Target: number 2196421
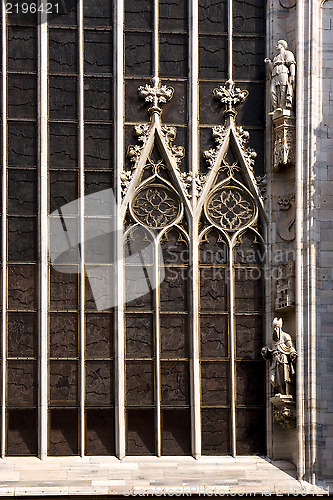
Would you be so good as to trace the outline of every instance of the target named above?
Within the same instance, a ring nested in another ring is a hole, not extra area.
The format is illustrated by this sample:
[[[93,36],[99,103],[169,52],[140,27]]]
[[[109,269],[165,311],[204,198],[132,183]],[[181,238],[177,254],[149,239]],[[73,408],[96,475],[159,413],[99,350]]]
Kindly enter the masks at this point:
[[[54,3],[47,3],[41,2],[40,4],[36,3],[28,3],[6,3],[5,8],[7,14],[17,13],[28,14],[33,14],[37,12],[47,13],[52,14],[59,14],[59,3],[52,4]]]

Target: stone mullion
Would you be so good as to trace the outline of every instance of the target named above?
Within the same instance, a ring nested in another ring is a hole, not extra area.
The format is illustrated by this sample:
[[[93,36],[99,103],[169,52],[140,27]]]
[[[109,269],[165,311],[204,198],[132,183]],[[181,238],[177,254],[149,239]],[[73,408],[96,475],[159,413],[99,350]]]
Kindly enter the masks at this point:
[[[39,456],[44,459],[47,455],[48,445],[48,394],[49,388],[48,365],[48,313],[49,295],[48,272],[48,161],[48,30],[46,9],[44,4],[43,11],[39,13],[38,28],[38,106],[38,150],[39,182],[38,191],[39,195],[38,204],[39,222],[38,226],[39,234],[39,285],[38,289],[39,297],[38,305],[39,359],[39,382],[38,405],[38,420]]]
[[[84,223],[85,212],[84,199],[84,187],[85,183],[84,178],[84,27],[83,0],[79,0],[78,5],[79,31],[79,84],[78,88],[79,130],[79,230],[80,252],[79,274],[80,276],[79,287],[79,300],[80,308],[79,313],[80,335],[79,339],[80,371],[80,382],[79,384],[80,396],[80,453],[83,457],[85,453],[85,246]]]
[[[155,388],[156,420],[156,432],[157,454],[159,458],[162,454],[162,441],[161,410],[161,363],[160,359],[161,347],[160,320],[160,287],[159,272],[160,274],[159,265],[160,257],[159,253],[160,245],[160,240],[156,236],[155,240],[154,257],[154,281],[153,285],[154,291],[154,325],[155,347]]]
[[[2,361],[1,404],[1,457],[5,457],[6,445],[6,367],[7,335],[6,329],[7,321],[7,163],[8,159],[7,154],[7,66],[7,21],[6,10],[3,4],[2,13],[2,149],[2,218],[1,222],[2,228],[2,280],[1,284],[2,288],[1,293],[2,298],[1,327],[1,343],[2,351],[1,355]]]
[[[233,244],[235,237],[231,243],[229,239],[229,261],[228,280],[229,288],[228,286],[229,296],[229,343],[230,349],[229,354],[230,370],[231,408],[231,448],[232,456],[235,457],[237,453],[236,432],[236,373],[235,350],[235,334],[236,336],[235,327],[235,284]]]
[[[191,344],[190,369],[191,391],[191,431],[192,453],[195,458],[201,457],[201,441],[200,374],[199,346],[200,332],[199,327],[200,323],[199,312],[199,240],[198,227],[199,223],[198,216],[195,211],[197,203],[197,186],[196,182],[199,172],[199,134],[198,125],[199,121],[198,104],[199,100],[198,89],[199,60],[198,33],[199,22],[198,19],[198,0],[189,0],[190,23],[189,38],[189,100],[190,104],[189,111],[189,134],[190,138],[189,157],[189,163],[192,167],[192,196],[193,218],[190,225],[191,245],[190,243],[191,255],[191,323]]]
[[[114,108],[115,131],[114,182],[116,204],[114,233],[115,253],[114,273],[115,279],[115,372],[115,423],[116,455],[121,460],[125,455],[125,329],[124,306],[124,269],[123,246],[123,218],[121,214],[121,174],[124,168],[124,57],[124,30],[123,26],[124,22],[124,11],[123,0],[115,1],[114,20]]]

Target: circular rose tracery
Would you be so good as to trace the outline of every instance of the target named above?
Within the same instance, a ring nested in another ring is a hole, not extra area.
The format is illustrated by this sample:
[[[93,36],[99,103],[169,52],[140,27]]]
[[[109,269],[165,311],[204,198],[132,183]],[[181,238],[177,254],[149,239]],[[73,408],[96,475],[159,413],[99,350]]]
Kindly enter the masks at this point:
[[[227,187],[222,189],[215,191],[211,196],[207,203],[206,210],[207,216],[212,223],[228,231],[234,231],[244,227],[255,217],[255,205],[249,195],[241,189],[233,187]]]
[[[180,203],[175,193],[164,186],[156,185],[151,185],[141,190],[135,197],[131,207],[133,215],[137,221],[149,227],[157,229],[165,227],[171,224],[177,219],[180,212]]]

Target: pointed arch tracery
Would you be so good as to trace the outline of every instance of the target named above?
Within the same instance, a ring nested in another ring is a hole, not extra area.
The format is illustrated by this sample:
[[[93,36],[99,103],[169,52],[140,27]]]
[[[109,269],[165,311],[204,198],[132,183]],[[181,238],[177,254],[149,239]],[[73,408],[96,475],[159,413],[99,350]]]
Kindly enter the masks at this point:
[[[151,344],[148,349],[146,339],[146,359],[140,358],[140,348],[136,350],[135,359],[126,358],[126,392],[131,395],[125,400],[128,426],[126,441],[126,454],[149,454],[166,455],[191,453],[190,366],[189,270],[190,242],[188,231],[190,207],[182,174],[178,167],[178,161],[184,153],[182,147],[173,146],[172,142],[176,135],[175,128],[162,126],[158,111],[152,115],[149,127],[140,127],[142,147],[130,147],[128,153],[134,164],[133,172],[124,176],[126,183],[123,200],[123,212],[128,234],[132,231],[148,231],[153,237],[154,259],[151,265],[141,271],[148,285],[147,297],[146,308],[135,307],[131,312],[125,304],[127,347],[129,338],[140,336],[140,329],[146,332]],[[145,436],[145,428],[140,429],[137,423],[145,420],[149,422],[149,436]],[[132,438],[135,429],[137,433],[144,435],[141,440]],[[147,85],[144,89],[144,98],[149,90]],[[139,322],[134,327],[135,317]],[[132,383],[137,390],[132,391]]]
[[[264,411],[263,391],[254,389],[256,384],[264,388],[263,364],[258,347],[263,343],[263,272],[264,250],[263,225],[266,221],[263,203],[253,172],[254,152],[245,147],[249,134],[235,124],[235,113],[227,107],[225,125],[212,128],[217,147],[204,153],[210,170],[194,179],[193,175],[181,173],[177,162],[184,152],[182,147],[172,145],[177,133],[174,127],[162,127],[160,110],[153,113],[149,126],[139,126],[137,130],[141,146],[131,146],[128,152],[134,165],[133,171],[124,175],[123,213],[128,229],[127,236],[143,231],[146,246],[153,245],[153,258],[142,274],[141,279],[148,281],[146,299],[140,298],[131,313],[131,303],[126,308],[126,330],[143,329],[151,340],[148,358],[127,359],[127,386],[130,394],[126,402],[129,427],[133,420],[147,419],[151,424],[151,437],[135,449],[129,429],[127,435],[127,454],[147,454],[191,453],[190,430],[194,424],[194,432],[201,428],[200,440],[202,453],[238,454],[263,452],[263,433],[255,422],[261,422]],[[195,241],[190,238],[190,227],[198,223],[198,283],[192,279]],[[200,386],[200,422],[197,421],[191,396],[196,391],[196,383]],[[199,372],[191,373],[190,362],[198,354]],[[196,334],[200,340],[198,353],[190,349]],[[177,434],[171,422],[175,419],[182,424],[182,432]],[[197,200],[191,200],[193,182],[197,182]],[[249,418],[253,423],[253,439],[248,439]],[[231,91],[245,99],[247,94],[232,87]],[[135,366],[137,370],[135,390],[131,392]],[[192,309],[198,294],[198,312]],[[198,316],[198,325],[194,327],[193,314]],[[133,326],[133,312],[139,322]],[[250,387],[251,398],[246,394]],[[150,89],[146,85],[145,96]],[[146,390],[139,388],[142,382]]]

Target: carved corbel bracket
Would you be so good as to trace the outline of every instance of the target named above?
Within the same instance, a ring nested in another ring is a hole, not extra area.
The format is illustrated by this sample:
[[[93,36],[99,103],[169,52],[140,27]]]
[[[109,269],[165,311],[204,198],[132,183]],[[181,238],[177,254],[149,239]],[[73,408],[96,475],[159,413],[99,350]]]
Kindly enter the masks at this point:
[[[262,176],[256,176],[256,182],[260,193],[262,198],[264,201],[264,203],[267,199],[266,190],[267,192],[267,176],[266,174]]]
[[[295,119],[289,110],[282,110],[279,112],[274,112],[273,117],[273,170],[277,172],[285,168],[295,166],[296,134]]]
[[[291,395],[284,395],[278,394],[270,399],[272,404],[274,408],[274,420],[280,425],[285,428],[294,428],[296,425],[296,404]]]

